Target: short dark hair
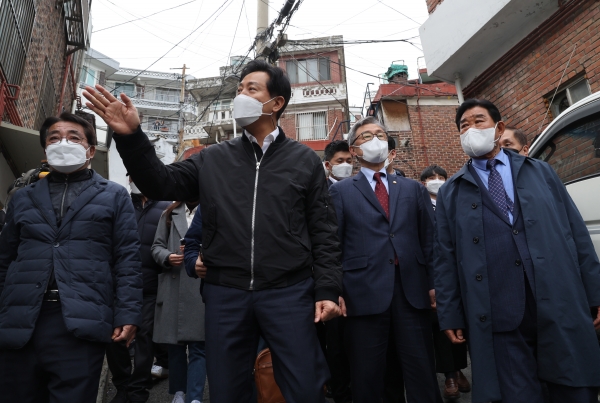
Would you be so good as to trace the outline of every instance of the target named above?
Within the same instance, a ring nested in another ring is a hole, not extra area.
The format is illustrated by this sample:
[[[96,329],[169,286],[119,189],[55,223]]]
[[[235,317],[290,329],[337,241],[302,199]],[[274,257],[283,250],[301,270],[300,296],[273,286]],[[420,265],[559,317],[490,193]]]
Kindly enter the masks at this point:
[[[46,140],[48,133],[49,128],[53,125],[60,122],[69,122],[78,124],[82,126],[88,143],[91,146],[97,146],[97,139],[95,130],[91,123],[85,119],[81,117],[68,112],[64,112],[58,117],[53,116],[46,119],[43,123],[39,131],[40,135],[40,143],[43,149],[46,147]]]
[[[505,126],[505,131],[507,130],[511,130],[514,134],[514,136],[517,142],[523,147],[527,145],[528,143],[527,136],[522,130],[511,126],[507,126],[506,128]]]
[[[396,148],[396,142],[394,138],[390,136],[388,136],[388,152],[390,152]]]
[[[436,174],[441,176],[445,179],[447,179],[447,173],[444,169],[437,165],[432,165],[424,169],[420,176],[420,178],[421,182],[425,182],[427,178],[428,178],[435,175]]]
[[[245,65],[241,72],[240,81],[247,75],[254,72],[264,72],[269,75],[269,79],[267,83],[267,90],[272,97],[278,96],[282,96],[285,101],[283,108],[276,114],[277,120],[282,115],[288,104],[291,97],[291,84],[284,70],[278,67],[273,66],[263,60],[254,60]]]
[[[334,140],[325,147],[324,153],[325,161],[331,161],[336,153],[341,152],[349,152],[349,146],[347,142],[342,140]]]
[[[496,123],[502,120],[501,114],[496,106],[491,102],[487,100],[479,99],[468,99],[462,103],[457,110],[455,121],[457,127],[460,132],[460,121],[465,112],[475,107],[481,107],[487,109],[488,112],[494,123]]]

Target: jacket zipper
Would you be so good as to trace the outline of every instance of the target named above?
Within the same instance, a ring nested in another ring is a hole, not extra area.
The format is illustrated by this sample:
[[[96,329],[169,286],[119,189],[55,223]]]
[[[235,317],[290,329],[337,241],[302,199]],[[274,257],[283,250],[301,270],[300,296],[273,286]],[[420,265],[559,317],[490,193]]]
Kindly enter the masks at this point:
[[[254,289],[254,265],[255,255],[254,251],[255,239],[255,220],[256,210],[257,190],[260,166],[262,159],[262,157],[260,162],[257,157],[256,152],[252,146],[256,162],[256,169],[254,189],[253,202],[252,216],[251,229],[251,278],[249,287],[249,291]]]
[[[64,204],[66,195],[68,188],[68,176],[65,180],[65,189],[64,189],[61,201],[60,214],[60,218],[61,222],[64,215]],[[54,271],[54,269],[52,269],[48,278],[45,292],[47,292],[50,284],[50,278],[51,278]]]
[[[61,221],[64,216],[64,205],[67,189],[68,191],[68,176],[67,179],[65,181],[65,189],[64,189],[61,201],[60,217]]]

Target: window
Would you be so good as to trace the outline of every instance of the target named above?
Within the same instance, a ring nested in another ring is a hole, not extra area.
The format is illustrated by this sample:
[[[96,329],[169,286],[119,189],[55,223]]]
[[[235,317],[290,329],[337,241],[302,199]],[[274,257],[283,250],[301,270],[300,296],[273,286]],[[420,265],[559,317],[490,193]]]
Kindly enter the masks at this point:
[[[586,79],[585,78],[581,78],[559,91],[554,98],[550,107],[550,109],[553,119],[558,116],[570,106],[581,100],[591,94],[590,88]],[[552,99],[552,94],[548,99],[548,100]]]
[[[0,46],[0,67],[4,73],[9,84],[20,85],[25,65],[25,61],[30,41],[35,15],[35,9],[34,0],[2,0],[0,3],[0,38],[2,38],[2,46]]]
[[[231,108],[231,99],[226,99],[222,100],[218,100],[212,103],[211,107],[210,109],[214,111],[225,110],[227,110]]]
[[[46,60],[40,94],[37,108],[35,124],[34,128],[39,129],[45,120],[47,118],[55,114],[54,107],[55,109],[56,94],[54,84],[52,80],[51,71],[48,61]]]
[[[291,83],[294,84],[321,81],[327,81],[331,80],[330,73],[330,62],[329,58],[314,58],[316,59],[296,60],[290,60],[286,62],[286,70]]]
[[[111,91],[113,95],[117,96],[121,93],[125,93],[127,96],[131,97],[135,97],[136,95],[135,86],[134,84],[126,83],[115,82],[114,85],[113,90]]]
[[[299,141],[314,140],[323,140],[327,138],[328,133],[326,119],[326,111],[321,112],[307,113],[301,113],[297,114],[296,123],[298,138]]]
[[[545,146],[537,157],[542,160],[548,162],[557,173],[561,180],[565,183],[571,182],[592,175],[600,175],[600,112],[580,120],[566,127],[557,133]]]
[[[83,66],[82,69],[81,78],[81,82],[85,83],[86,85],[93,86],[96,84],[96,78],[97,72],[94,70],[86,66]]]

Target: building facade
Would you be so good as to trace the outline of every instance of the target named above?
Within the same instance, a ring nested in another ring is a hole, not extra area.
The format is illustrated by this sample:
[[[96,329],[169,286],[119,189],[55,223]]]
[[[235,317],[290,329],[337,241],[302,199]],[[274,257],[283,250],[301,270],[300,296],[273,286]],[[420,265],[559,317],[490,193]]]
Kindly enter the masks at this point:
[[[349,132],[350,118],[347,90],[343,36],[331,36],[327,37],[290,41],[280,49],[278,65],[286,71],[292,86],[292,96],[286,110],[280,119],[280,124],[287,136],[305,144],[321,155],[327,144],[333,139],[343,139],[343,134]]]
[[[61,2],[54,0],[1,0],[0,6],[0,200],[4,200],[4,193],[10,182],[22,173],[38,166],[44,155],[40,145],[37,131],[44,120],[63,111],[70,111],[76,98],[77,81],[85,51],[89,44],[91,26],[89,22],[91,0],[76,0]]]
[[[434,164],[442,167],[451,175],[457,172],[467,159],[462,150],[454,120],[458,103],[454,85],[428,78],[426,69],[421,69],[419,73],[420,79],[408,80],[406,75],[395,75],[380,86],[366,114],[373,116],[386,125],[390,135],[395,139],[397,156],[393,163],[394,167],[400,169],[409,177],[418,180],[422,171],[427,167]]]
[[[171,163],[176,159],[180,142],[180,129],[184,127],[186,121],[195,121],[197,110],[196,104],[188,93],[184,91],[183,104],[181,101],[182,75],[171,72],[147,71],[121,67],[119,62],[91,48],[87,53],[80,75],[79,90],[80,95],[86,85],[94,86],[99,83],[116,96],[123,92],[130,97],[140,116],[142,130],[146,133],[156,149],[157,154],[165,164]],[[128,182],[126,175],[126,170],[104,123],[98,116],[96,120],[98,140],[109,149],[108,160],[108,179],[126,186]]]
[[[485,7],[474,8],[465,0],[427,0],[431,15],[420,30],[425,56],[432,76],[457,84],[466,98],[485,98],[496,104],[507,124],[524,130],[530,141],[543,131],[550,121],[569,106],[588,95],[600,90],[600,32],[597,27],[600,16],[600,3],[592,0],[490,0]],[[460,31],[453,29],[453,39],[447,33],[452,27],[450,22],[458,19],[466,22]]]
[[[277,65],[286,71],[292,86],[292,96],[286,110],[279,120],[279,124],[287,136],[307,145],[321,155],[326,145],[335,137],[341,139],[344,133],[348,132],[349,117],[344,54],[341,35],[297,41],[290,41],[279,50],[279,58]],[[193,148],[196,152],[209,145],[241,135],[242,129],[233,118],[233,99],[235,98],[241,69],[250,59],[240,56],[232,57],[228,66],[220,67],[220,76],[189,80],[188,85],[189,91],[198,102],[199,120],[186,130],[184,141],[186,148]]]

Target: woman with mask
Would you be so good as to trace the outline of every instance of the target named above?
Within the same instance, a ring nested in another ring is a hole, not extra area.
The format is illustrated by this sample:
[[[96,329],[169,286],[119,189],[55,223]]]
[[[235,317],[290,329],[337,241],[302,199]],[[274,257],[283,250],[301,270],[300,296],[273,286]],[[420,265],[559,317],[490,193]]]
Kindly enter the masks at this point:
[[[202,403],[206,376],[204,317],[204,304],[199,292],[200,280],[187,277],[183,263],[183,246],[181,242],[191,224],[196,211],[196,205],[182,202],[174,202],[165,211],[160,219],[152,248],[154,260],[163,267],[163,271],[159,276],[159,282],[154,327],[154,342],[168,344],[169,374],[169,393],[175,395],[172,403]]]

